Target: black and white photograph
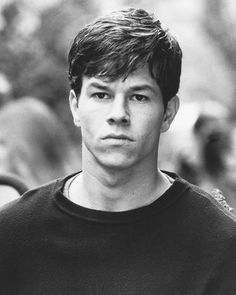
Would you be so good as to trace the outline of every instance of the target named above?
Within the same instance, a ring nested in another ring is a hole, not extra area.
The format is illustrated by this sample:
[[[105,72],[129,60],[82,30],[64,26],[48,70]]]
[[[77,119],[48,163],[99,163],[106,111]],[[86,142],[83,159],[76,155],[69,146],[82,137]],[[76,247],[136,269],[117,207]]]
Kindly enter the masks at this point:
[[[113,0],[1,0],[0,5],[0,295],[236,295],[236,5],[234,0]]]

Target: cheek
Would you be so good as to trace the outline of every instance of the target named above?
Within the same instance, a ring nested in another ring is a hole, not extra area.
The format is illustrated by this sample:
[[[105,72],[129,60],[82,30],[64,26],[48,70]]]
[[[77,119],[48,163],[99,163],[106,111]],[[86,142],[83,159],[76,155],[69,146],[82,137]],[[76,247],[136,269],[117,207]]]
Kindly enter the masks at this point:
[[[92,133],[93,127],[93,122],[88,116],[82,117],[84,116],[80,116],[80,120],[81,130],[82,135],[84,136],[88,134]]]
[[[163,120],[163,116],[162,112],[154,111],[156,112],[143,113],[141,117],[140,115],[137,119],[137,124],[144,134],[152,136],[160,133],[160,131],[162,124]]]
[[[140,120],[138,124],[139,124],[140,136],[139,141],[140,139],[140,144],[145,151],[154,149],[158,146],[160,134],[160,130],[162,123],[162,117],[156,116],[156,115],[151,117],[149,113],[149,120]]]
[[[95,137],[99,132],[99,128],[102,126],[102,122],[101,113],[97,112],[96,112],[93,110],[87,108],[85,109],[81,109],[80,113],[79,114],[80,118],[80,122],[82,135],[86,137],[87,136]]]

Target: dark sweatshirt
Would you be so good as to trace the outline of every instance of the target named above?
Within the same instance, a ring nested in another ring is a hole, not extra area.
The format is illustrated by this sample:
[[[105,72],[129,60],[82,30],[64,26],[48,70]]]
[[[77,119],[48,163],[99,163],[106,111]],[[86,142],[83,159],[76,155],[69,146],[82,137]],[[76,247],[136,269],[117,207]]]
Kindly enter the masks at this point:
[[[0,295],[76,295],[80,294],[89,295],[152,295],[198,295],[202,294],[213,295],[236,295],[236,223],[233,216],[215,203],[211,196],[180,178],[172,174],[176,181],[163,195],[150,205],[141,208],[120,212],[108,212],[89,209],[75,204],[68,200],[62,193],[65,182],[70,176],[60,179],[24,194],[20,199],[9,204],[0,210]]]

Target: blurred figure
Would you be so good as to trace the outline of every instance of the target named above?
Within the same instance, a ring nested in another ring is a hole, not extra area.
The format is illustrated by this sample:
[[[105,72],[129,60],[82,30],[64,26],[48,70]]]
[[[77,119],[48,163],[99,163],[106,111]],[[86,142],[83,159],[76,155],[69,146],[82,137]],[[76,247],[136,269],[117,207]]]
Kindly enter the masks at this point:
[[[186,157],[185,155],[181,155],[179,159],[179,171],[180,175],[189,181],[203,188],[210,193],[216,188],[220,190],[225,197],[226,200],[232,208],[236,208],[236,184],[235,186],[236,178],[236,173],[232,174],[232,169],[230,169],[230,163],[232,163],[232,154],[235,149],[235,145],[232,140],[232,127],[228,121],[224,119],[221,119],[215,116],[202,113],[204,114],[200,114],[193,127],[193,134],[195,138],[195,145],[197,148],[193,157]]]
[[[72,172],[80,166],[80,161],[77,153],[72,147],[73,145],[64,127],[53,112],[42,102],[34,98],[23,98],[21,99],[4,105],[0,111],[0,173],[12,173],[22,178],[28,187],[36,186],[51,180]]]
[[[196,122],[194,128],[194,133],[198,140],[200,146],[201,162],[202,167],[204,171],[215,179],[219,179],[224,175],[227,168],[226,165],[225,158],[226,154],[230,152],[230,130],[229,125],[225,123],[214,117],[203,115],[201,115]]]

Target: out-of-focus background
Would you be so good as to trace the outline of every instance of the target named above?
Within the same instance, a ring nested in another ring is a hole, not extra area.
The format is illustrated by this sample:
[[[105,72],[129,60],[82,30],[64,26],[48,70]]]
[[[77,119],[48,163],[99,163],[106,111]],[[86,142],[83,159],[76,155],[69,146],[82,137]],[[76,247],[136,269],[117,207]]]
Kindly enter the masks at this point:
[[[82,26],[96,17],[114,10],[127,7],[140,7],[154,13],[179,41],[183,51],[183,67],[180,91],[181,107],[176,119],[169,132],[162,136],[159,161],[162,169],[174,171],[190,181],[203,187],[209,192],[216,187],[222,191],[231,206],[236,207],[236,59],[236,5],[234,0],[141,0],[130,1],[126,0],[112,1],[108,0],[1,0],[0,5],[0,173],[8,172],[19,176],[30,188],[81,168],[81,138],[79,130],[73,126],[68,104],[67,53],[73,38]]]

